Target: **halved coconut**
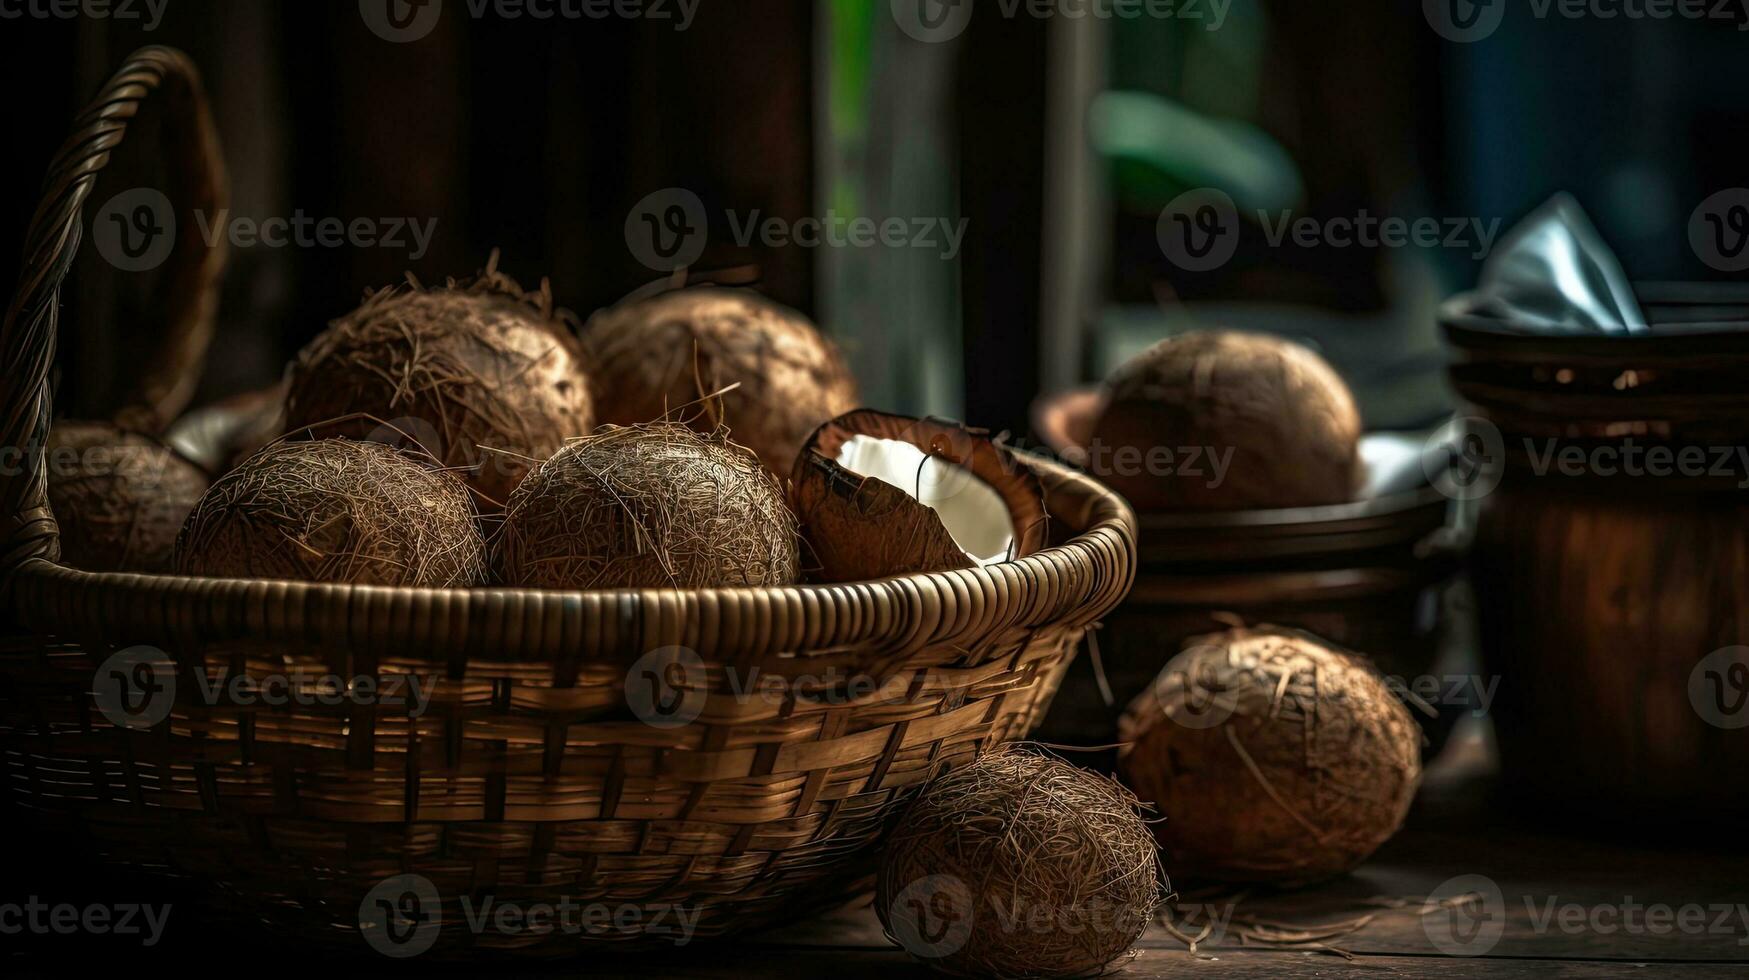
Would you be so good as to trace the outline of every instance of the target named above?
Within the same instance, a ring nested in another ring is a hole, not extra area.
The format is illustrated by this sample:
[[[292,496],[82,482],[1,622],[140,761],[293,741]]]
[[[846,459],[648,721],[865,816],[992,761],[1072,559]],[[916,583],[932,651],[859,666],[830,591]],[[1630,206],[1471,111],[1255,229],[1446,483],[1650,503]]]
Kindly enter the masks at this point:
[[[814,578],[830,582],[857,581],[898,575],[969,568],[1021,558],[1045,546],[1047,523],[1042,488],[1035,474],[1021,466],[1011,451],[988,438],[985,432],[934,419],[917,419],[862,409],[843,415],[817,428],[798,457],[792,478],[791,500],[818,565]]]

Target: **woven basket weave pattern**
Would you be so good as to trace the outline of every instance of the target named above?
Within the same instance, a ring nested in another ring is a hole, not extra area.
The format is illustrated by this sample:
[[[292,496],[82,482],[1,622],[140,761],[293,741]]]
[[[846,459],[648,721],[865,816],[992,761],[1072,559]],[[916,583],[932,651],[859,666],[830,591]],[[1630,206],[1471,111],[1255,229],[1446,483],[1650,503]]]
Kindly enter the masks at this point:
[[[385,877],[410,873],[428,880],[444,901],[440,951],[491,948],[538,955],[575,953],[579,936],[449,929],[464,894],[513,903],[569,901],[693,909],[699,937],[729,934],[796,917],[862,888],[865,861],[906,798],[932,775],[1036,724],[1084,634],[1125,595],[1134,573],[1134,519],[1122,502],[1093,482],[1049,463],[1026,459],[1042,481],[1059,545],[1009,564],[864,583],[767,589],[606,592],[416,589],[86,573],[56,564],[55,527],[35,472],[0,483],[9,520],[1,586],[9,635],[0,642],[0,798],[54,827],[75,830],[94,857],[196,878],[218,887],[231,909],[317,942],[339,942],[360,953],[360,901]],[[84,185],[50,178],[68,199],[39,211],[38,222],[65,222],[62,235],[33,225],[31,241],[42,250],[8,313],[4,356],[40,381],[52,359],[55,300],[77,242]],[[200,692],[216,679],[297,674],[417,680],[425,697],[414,705],[212,702]],[[153,727],[121,728],[98,707],[110,656],[144,645],[174,661],[174,712]],[[136,53],[88,116],[123,115],[162,82],[206,116],[197,78],[184,56],[161,48]],[[686,651],[687,723],[660,727],[641,720],[626,689],[641,657],[673,647]],[[41,435],[47,383],[8,392],[0,419],[20,441]],[[655,938],[634,927],[585,938],[637,942]],[[89,177],[103,163],[74,164]]]

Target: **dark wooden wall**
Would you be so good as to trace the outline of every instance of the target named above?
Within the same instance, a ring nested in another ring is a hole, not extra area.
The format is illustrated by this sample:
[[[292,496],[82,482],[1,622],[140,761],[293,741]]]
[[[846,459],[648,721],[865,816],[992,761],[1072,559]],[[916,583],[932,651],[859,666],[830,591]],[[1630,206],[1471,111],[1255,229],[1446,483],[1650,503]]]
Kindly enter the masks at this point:
[[[449,3],[435,32],[415,43],[389,44],[367,30],[355,0],[171,0],[156,31],[144,32],[138,23],[23,19],[0,22],[0,112],[8,137],[0,196],[0,275],[12,286],[25,228],[48,160],[78,111],[128,52],[147,42],[181,46],[202,67],[229,158],[237,216],[412,217],[439,221],[429,253],[414,261],[403,248],[257,248],[234,250],[206,397],[271,381],[289,354],[372,287],[395,282],[409,269],[428,281],[470,272],[501,246],[505,268],[530,285],[549,275],[561,301],[584,315],[658,274],[638,264],[624,245],[626,211],[649,191],[680,185],[697,193],[716,216],[729,208],[792,218],[811,213],[814,191],[812,75],[814,8],[807,0],[704,1],[687,31],[654,21],[469,19],[465,3]],[[67,291],[59,406],[65,414],[105,414],[153,332],[143,286],[86,255]],[[740,251],[718,217],[705,262],[757,260],[769,294],[806,311],[815,304],[810,249]],[[151,172],[150,148],[132,146],[142,171],[119,158],[92,198],[98,204]]]

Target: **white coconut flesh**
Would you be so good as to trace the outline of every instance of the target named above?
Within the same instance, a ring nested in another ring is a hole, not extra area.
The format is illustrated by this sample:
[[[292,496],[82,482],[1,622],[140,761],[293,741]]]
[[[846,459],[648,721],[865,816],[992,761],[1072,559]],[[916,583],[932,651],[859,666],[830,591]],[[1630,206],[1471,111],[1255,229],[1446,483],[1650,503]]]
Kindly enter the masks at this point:
[[[835,462],[860,476],[877,479],[900,489],[934,511],[958,548],[979,566],[999,563],[1011,559],[1017,532],[1005,501],[995,488],[964,467],[927,454],[908,442],[857,434],[845,441]]]

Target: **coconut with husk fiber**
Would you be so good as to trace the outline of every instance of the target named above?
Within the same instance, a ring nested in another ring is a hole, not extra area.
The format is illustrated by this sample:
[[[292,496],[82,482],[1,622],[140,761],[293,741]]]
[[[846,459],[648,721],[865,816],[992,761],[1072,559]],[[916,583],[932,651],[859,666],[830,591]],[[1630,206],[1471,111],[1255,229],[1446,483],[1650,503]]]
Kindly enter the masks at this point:
[[[485,583],[487,572],[485,546],[471,494],[456,477],[380,443],[327,439],[314,441],[275,443],[258,452],[216,482],[190,514],[177,543],[176,569],[183,574],[218,577],[285,579],[393,586],[466,587]]]
[[[819,424],[856,406],[856,384],[837,348],[805,316],[746,289],[701,288],[678,289],[604,310],[592,317],[583,335],[597,386],[597,404],[601,422],[629,425],[683,416],[704,433],[726,424],[737,442],[750,447],[775,474],[787,476],[805,439]],[[723,394],[689,413],[679,411],[721,390]]]
[[[1298,884],[1346,873],[1362,862],[1400,828],[1420,781],[1420,732],[1408,711],[1369,664],[1306,633],[1259,626],[1194,638],[1165,667],[1153,685],[1130,704],[1120,723],[1119,769],[1124,780],[1165,818],[1155,826],[1175,874],[1198,879]]]
[[[679,423],[665,422],[636,426],[605,426],[591,437],[572,442],[535,468],[511,496],[494,548],[503,579],[509,585],[560,589],[780,586],[796,582],[798,562],[796,525],[777,482],[750,451],[729,441],[725,432],[701,434]]]
[[[888,840],[877,880],[876,908],[888,935],[919,960],[950,974],[979,977],[1083,977],[1097,975],[1131,949],[1152,920],[1164,890],[1155,845],[1134,795],[1116,782],[1028,749],[1007,745],[932,781],[900,819]]]
[[[594,424],[592,401],[573,316],[554,305],[550,286],[544,280],[538,293],[529,293],[497,268],[498,255],[494,251],[485,270],[473,279],[426,289],[409,275],[409,287],[377,291],[307,346],[292,365],[286,407],[287,432],[347,419],[346,425],[320,428],[320,435],[366,436],[386,421],[415,436],[416,444],[456,470],[490,502],[501,505],[535,460],[544,459],[570,438],[587,434]]]
[[[186,517],[209,486],[209,478],[201,468],[156,439],[103,422],[63,421],[52,426],[47,443],[47,495],[59,527],[62,558],[67,565],[89,571],[167,572],[171,569],[177,535]]]
[[[824,424],[811,436],[796,462],[790,492],[819,581],[840,582],[977,567],[1025,557],[1046,545],[1047,519],[1041,486],[1035,474],[1020,464],[1012,452],[978,431],[952,423],[857,410]]]
[[[1363,472],[1359,449],[1362,423],[1352,395],[1340,376],[1318,355],[1298,344],[1272,336],[1207,330],[1160,342],[1118,368],[1105,383],[1103,406],[1092,430],[1096,474],[1142,511],[1271,509],[1342,503],[1356,498]],[[1198,453],[1196,465],[1182,465],[1190,452]]]

